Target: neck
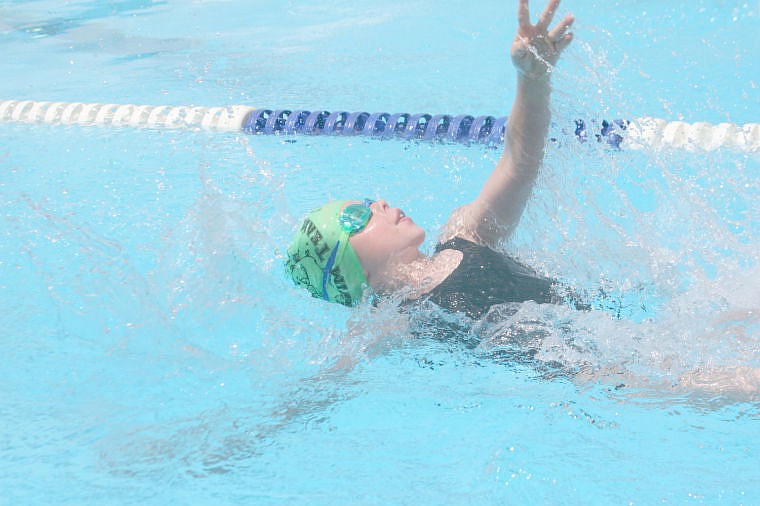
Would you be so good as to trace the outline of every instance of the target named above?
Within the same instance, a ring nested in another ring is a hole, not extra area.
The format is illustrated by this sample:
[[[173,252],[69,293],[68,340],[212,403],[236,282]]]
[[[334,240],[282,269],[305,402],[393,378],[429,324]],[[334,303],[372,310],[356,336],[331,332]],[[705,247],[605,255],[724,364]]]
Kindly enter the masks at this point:
[[[421,291],[425,284],[425,280],[430,264],[430,258],[416,250],[414,255],[409,257],[402,261],[392,259],[378,269],[373,273],[369,273],[368,280],[373,289],[380,293],[391,293],[403,289],[410,288],[415,292]]]

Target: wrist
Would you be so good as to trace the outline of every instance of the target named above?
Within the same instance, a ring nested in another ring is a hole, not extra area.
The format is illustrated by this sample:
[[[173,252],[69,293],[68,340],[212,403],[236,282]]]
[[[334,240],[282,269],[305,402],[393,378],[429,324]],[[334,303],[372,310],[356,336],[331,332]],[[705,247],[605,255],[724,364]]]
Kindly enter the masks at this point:
[[[518,85],[523,83],[531,85],[537,85],[549,87],[550,83],[551,73],[548,71],[544,70],[537,72],[528,72],[518,68],[517,73]]]
[[[529,104],[533,104],[548,101],[551,94],[551,83],[548,75],[542,76],[531,76],[518,73],[517,82],[517,94],[524,98],[521,100],[527,100]]]

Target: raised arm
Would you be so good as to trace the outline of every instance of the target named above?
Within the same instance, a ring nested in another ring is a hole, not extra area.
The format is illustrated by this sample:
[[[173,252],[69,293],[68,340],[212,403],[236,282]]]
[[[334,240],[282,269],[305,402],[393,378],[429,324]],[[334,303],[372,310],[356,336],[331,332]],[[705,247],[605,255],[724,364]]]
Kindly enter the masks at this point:
[[[530,19],[528,0],[519,0],[518,15],[519,29],[511,48],[511,59],[517,70],[517,91],[506,128],[504,148],[500,159],[481,192],[473,202],[455,210],[444,229],[443,239],[458,236],[492,247],[510,235],[518,223],[530,194],[543,158],[550,120],[550,73],[559,58],[560,54],[572,41],[572,33],[567,32],[574,18],[569,14],[553,28],[548,30],[560,1],[551,0],[535,25],[531,24]]]

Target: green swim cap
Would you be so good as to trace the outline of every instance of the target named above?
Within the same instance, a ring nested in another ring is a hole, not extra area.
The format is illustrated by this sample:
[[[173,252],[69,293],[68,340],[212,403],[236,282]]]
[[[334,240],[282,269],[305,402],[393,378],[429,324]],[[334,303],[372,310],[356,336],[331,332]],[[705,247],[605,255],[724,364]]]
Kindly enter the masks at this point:
[[[333,201],[313,211],[306,217],[287,251],[288,258],[285,267],[297,285],[308,289],[314,297],[351,306],[359,302],[362,297],[363,287],[367,285],[367,280],[358,257],[349,242],[349,234],[339,225],[339,214],[348,201]]]

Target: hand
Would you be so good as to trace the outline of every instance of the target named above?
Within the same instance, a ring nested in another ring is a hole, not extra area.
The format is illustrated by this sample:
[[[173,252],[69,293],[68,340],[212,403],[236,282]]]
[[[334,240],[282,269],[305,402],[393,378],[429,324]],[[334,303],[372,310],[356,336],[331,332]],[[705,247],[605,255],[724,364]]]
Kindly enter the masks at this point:
[[[519,0],[518,15],[519,28],[511,48],[511,57],[514,65],[521,74],[529,78],[536,79],[547,77],[559,58],[561,52],[569,45],[573,38],[573,34],[567,32],[574,20],[572,14],[568,15],[548,32],[548,28],[552,20],[561,0],[550,0],[546,8],[535,25],[530,24],[529,0]]]

